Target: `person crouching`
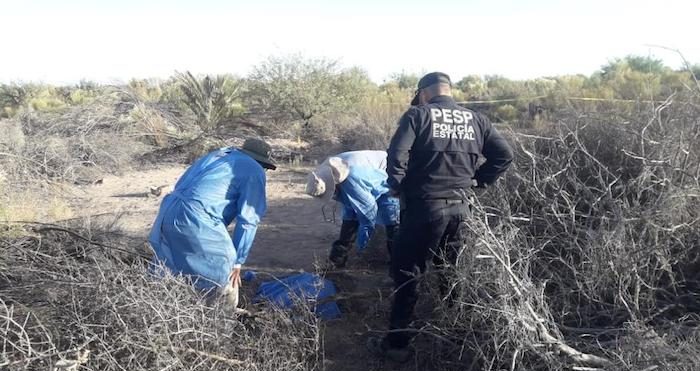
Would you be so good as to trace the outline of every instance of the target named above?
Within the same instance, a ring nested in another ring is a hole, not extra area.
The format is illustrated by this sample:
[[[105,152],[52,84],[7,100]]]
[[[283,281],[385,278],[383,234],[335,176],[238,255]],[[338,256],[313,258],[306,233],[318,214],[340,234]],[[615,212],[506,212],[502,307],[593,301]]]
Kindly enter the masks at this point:
[[[386,244],[390,257],[399,222],[399,200],[389,195],[386,170],[386,151],[347,151],[330,157],[309,174],[306,193],[327,203],[334,199],[342,205],[342,221],[339,238],[333,242],[329,255],[329,261],[337,268],[345,267],[349,254],[354,242],[360,251],[365,249],[375,230],[375,225],[384,225],[387,238]]]
[[[149,236],[149,241],[154,251],[154,268],[164,267],[174,274],[188,276],[197,289],[210,293],[217,293],[235,308],[238,304],[238,291],[241,281],[240,273],[253,243],[259,222],[266,211],[266,182],[265,169],[275,169],[270,146],[260,139],[247,139],[240,149],[226,147],[212,152],[195,161],[180,178],[171,193],[164,197]],[[236,224],[231,237],[226,227],[235,220]]]

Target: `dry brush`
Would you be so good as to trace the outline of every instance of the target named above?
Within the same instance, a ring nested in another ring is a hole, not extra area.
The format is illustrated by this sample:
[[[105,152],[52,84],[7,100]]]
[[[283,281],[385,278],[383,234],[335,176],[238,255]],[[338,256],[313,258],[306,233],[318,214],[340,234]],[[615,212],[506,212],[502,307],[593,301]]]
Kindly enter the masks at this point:
[[[458,299],[455,306],[444,300],[442,314],[422,324],[422,329],[449,341],[436,340],[433,356],[448,368],[455,364],[486,370],[696,370],[700,365],[700,193],[700,107],[694,94],[682,97],[673,96],[642,115],[626,116],[613,111],[584,113],[571,111],[563,113],[558,121],[543,129],[509,134],[517,155],[515,166],[497,188],[479,196],[474,219],[469,225],[472,235],[452,272]]]
[[[271,308],[251,316],[240,316],[221,303],[207,300],[183,279],[176,277],[155,277],[149,273],[144,248],[135,248],[104,240],[111,232],[52,225],[34,225],[21,237],[0,237],[0,337],[0,368],[11,370],[91,369],[108,370],[160,370],[167,369],[190,370],[313,370],[321,363],[319,322],[307,307],[299,306],[292,312],[283,312]]]

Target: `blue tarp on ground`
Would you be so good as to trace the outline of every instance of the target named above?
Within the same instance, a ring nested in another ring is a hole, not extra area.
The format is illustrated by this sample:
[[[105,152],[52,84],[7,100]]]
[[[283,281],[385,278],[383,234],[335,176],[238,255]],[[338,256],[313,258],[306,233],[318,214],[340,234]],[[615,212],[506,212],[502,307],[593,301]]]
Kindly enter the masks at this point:
[[[294,304],[295,298],[302,299],[312,303],[324,301],[322,304],[315,305],[314,311],[321,319],[328,320],[340,317],[340,309],[335,301],[326,301],[322,299],[333,297],[336,293],[336,289],[334,283],[315,274],[307,273],[302,273],[275,280],[262,283],[258,289],[254,301],[258,302],[263,301],[268,301],[281,308],[291,308]]]

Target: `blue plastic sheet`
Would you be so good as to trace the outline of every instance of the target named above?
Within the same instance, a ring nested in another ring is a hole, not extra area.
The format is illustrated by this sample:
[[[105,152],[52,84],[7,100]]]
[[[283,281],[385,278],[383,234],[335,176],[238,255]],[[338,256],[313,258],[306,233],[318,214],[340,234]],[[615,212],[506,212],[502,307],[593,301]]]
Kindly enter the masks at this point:
[[[242,280],[248,282],[250,282],[256,279],[257,275],[258,274],[254,271],[248,270],[242,275]]]
[[[322,319],[327,320],[339,318],[341,314],[339,307],[335,301],[326,301],[322,299],[333,297],[337,292],[334,283],[315,274],[307,273],[302,273],[290,276],[278,280],[263,282],[258,289],[254,301],[258,302],[263,301],[268,301],[281,308],[292,308],[294,304],[295,298],[302,299],[313,304],[321,301],[325,302],[314,306],[314,310],[317,316]]]

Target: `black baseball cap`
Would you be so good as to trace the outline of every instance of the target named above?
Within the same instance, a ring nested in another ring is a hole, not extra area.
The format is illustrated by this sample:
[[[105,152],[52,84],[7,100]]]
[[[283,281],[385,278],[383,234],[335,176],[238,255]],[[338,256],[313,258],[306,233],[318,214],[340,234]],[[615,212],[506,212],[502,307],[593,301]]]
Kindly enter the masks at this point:
[[[452,86],[450,78],[447,74],[440,72],[432,72],[427,74],[420,79],[418,83],[416,92],[414,97],[411,102],[411,105],[414,106],[418,105],[419,101],[418,95],[421,90],[427,87],[435,84],[442,83]]]

